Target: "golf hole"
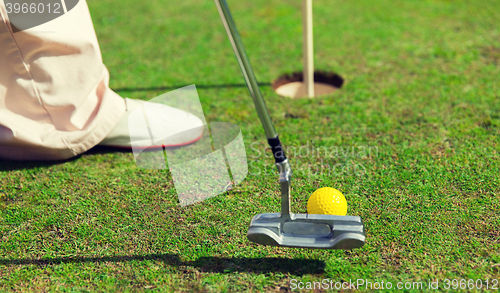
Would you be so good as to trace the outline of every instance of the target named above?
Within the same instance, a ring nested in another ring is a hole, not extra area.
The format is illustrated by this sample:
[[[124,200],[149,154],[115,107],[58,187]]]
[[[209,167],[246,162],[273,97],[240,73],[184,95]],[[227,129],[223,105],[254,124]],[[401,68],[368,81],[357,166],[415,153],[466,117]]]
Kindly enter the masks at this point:
[[[302,98],[307,97],[305,85],[303,82],[303,72],[294,72],[294,73],[282,75],[271,84],[277,94],[284,97],[297,98]],[[321,71],[314,71],[314,97],[330,94],[341,88],[344,82],[344,79],[336,73]]]

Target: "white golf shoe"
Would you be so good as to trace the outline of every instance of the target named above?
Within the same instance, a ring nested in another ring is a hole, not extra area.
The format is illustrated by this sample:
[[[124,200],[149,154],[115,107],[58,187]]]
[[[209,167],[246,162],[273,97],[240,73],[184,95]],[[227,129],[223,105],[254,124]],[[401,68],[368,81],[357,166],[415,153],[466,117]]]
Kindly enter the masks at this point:
[[[132,149],[142,149],[166,147],[176,147],[190,144],[199,140],[203,134],[204,124],[202,120],[196,116],[185,111],[176,108],[161,104],[125,98],[126,106],[127,111],[115,127],[99,145],[103,146]]]

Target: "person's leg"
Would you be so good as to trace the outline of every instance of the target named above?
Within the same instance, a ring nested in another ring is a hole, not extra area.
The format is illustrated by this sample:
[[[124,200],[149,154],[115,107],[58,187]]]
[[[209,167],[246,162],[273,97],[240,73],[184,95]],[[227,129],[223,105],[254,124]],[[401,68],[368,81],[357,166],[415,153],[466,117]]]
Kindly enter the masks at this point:
[[[10,24],[4,1],[0,1],[0,158],[19,160],[56,160],[69,158],[84,152],[102,141],[121,119],[126,111],[125,100],[108,88],[109,74],[104,65],[86,2],[81,1],[68,13],[44,24],[22,31],[14,33]]]

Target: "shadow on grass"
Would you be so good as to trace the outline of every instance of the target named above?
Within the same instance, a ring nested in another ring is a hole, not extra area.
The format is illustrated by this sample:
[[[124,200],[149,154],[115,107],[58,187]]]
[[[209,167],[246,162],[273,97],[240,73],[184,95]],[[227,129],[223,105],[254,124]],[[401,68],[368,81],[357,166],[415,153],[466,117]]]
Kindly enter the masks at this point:
[[[3,171],[9,171],[20,170],[40,168],[54,166],[52,165],[57,165],[62,164],[73,161],[79,158],[79,156],[65,160],[51,161],[19,161],[1,160],[0,158],[0,172]]]
[[[162,261],[170,265],[182,265],[182,261],[179,259],[178,255],[172,254],[150,254],[152,255],[136,256],[119,256],[97,257],[64,257],[54,258],[32,259],[0,259],[0,265],[42,265],[40,266],[49,265],[67,263],[90,263],[113,262],[126,262],[133,261],[156,260]]]
[[[9,171],[39,168],[62,164],[73,161],[77,160],[84,156],[103,154],[116,153],[128,153],[132,155],[133,153],[132,149],[128,148],[105,146],[101,146],[97,145],[87,151],[72,158],[66,160],[54,161],[18,161],[0,160],[0,171]],[[163,148],[159,147],[153,147],[141,151],[144,153],[163,151]],[[187,145],[180,146],[166,147],[167,150],[174,150],[183,148]]]
[[[66,160],[54,161],[20,161],[0,160],[0,172],[5,171],[10,171],[30,169],[34,169],[39,168],[48,167],[74,161],[84,156],[89,156],[102,154],[117,153],[128,153],[132,155],[133,151],[130,149],[117,147],[103,146],[95,146],[86,152],[74,157]],[[148,152],[156,152],[159,150],[164,150],[161,148],[151,148],[141,151],[145,153]],[[185,147],[183,146],[177,146],[173,147],[169,147],[166,149],[173,150]]]
[[[324,261],[318,260],[299,259],[277,258],[232,258],[210,257],[201,257],[194,261],[186,263],[186,265],[199,268],[201,271],[219,273],[245,272],[268,273],[291,273],[295,275],[310,274],[319,274],[324,272],[325,265]]]
[[[103,146],[96,145],[98,146],[95,146],[79,156],[86,155],[102,154],[113,153],[128,153],[132,154],[133,153],[131,149],[115,147]]]
[[[141,256],[120,256],[98,257],[69,257],[36,259],[0,259],[0,265],[4,266],[15,265],[34,265],[43,266],[67,263],[91,263],[143,261],[148,260],[160,261],[170,266],[182,267],[191,267],[196,268],[204,272],[223,273],[243,272],[254,273],[291,273],[295,275],[312,274],[319,274],[324,273],[325,264],[324,261],[318,260],[275,258],[243,258],[205,257],[201,257],[194,261],[182,261],[178,255],[174,254],[152,254]]]
[[[31,169],[48,167],[74,161],[77,160],[83,156],[90,155],[102,154],[115,153],[128,153],[132,154],[132,150],[123,148],[112,147],[102,146],[95,146],[84,153],[71,158],[65,160],[49,161],[22,161],[0,160],[0,171],[9,171]]]
[[[182,88],[189,85],[177,85],[173,86],[164,86],[158,87],[130,88],[126,87],[122,88],[117,88],[113,89],[113,91],[118,92],[123,92],[127,91],[127,92],[150,91],[175,90],[176,89]],[[247,85],[243,83],[244,84],[226,84],[210,85],[206,85],[200,84],[202,85],[195,84],[197,89],[223,88],[236,88],[247,87]],[[259,83],[259,86],[271,86],[271,83]]]

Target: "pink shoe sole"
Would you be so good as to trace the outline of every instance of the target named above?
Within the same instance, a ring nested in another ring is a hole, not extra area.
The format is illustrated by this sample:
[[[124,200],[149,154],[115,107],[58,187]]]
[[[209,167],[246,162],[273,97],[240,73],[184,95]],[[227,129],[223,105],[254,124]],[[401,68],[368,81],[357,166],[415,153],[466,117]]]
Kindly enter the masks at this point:
[[[116,148],[126,150],[131,150],[135,149],[140,150],[150,150],[164,148],[173,148],[185,146],[192,144],[198,141],[202,138],[203,134],[203,132],[200,136],[190,141],[183,143],[177,144],[163,145],[156,145],[144,147],[140,147],[124,146],[103,145],[99,146],[101,147]]]

